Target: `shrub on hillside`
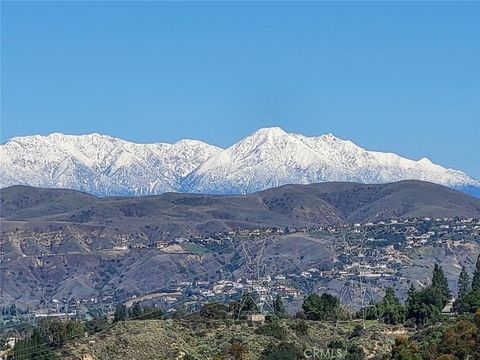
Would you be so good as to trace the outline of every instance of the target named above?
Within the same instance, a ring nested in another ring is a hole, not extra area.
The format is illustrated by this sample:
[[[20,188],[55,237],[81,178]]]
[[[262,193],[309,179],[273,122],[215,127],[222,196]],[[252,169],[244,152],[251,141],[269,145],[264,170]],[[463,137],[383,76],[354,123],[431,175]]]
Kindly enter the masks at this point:
[[[279,322],[275,321],[266,324],[260,327],[256,330],[256,333],[260,335],[264,335],[273,337],[280,341],[285,340],[286,340],[288,334],[286,329],[279,323]]]
[[[309,328],[307,322],[303,320],[301,320],[294,323],[291,327],[295,332],[298,336],[304,336],[308,335],[308,332]]]
[[[295,344],[283,342],[279,344],[272,343],[267,346],[262,353],[259,360],[296,360],[304,358],[302,352]]]

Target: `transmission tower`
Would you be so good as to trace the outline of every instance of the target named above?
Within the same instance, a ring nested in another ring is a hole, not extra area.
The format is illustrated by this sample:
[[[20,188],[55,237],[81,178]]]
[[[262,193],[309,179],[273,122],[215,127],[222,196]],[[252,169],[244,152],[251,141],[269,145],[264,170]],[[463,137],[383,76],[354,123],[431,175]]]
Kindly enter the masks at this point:
[[[334,248],[336,254],[341,254],[347,273],[347,278],[340,293],[340,301],[350,307],[351,312],[360,311],[362,318],[364,327],[365,325],[366,309],[374,298],[371,289],[371,285],[366,277],[366,268],[365,270],[366,261],[367,229],[363,227],[353,229],[345,228],[340,228],[340,235],[331,233],[334,237]]]
[[[273,312],[273,298],[270,287],[270,278],[267,274],[266,264],[265,260],[266,258],[268,239],[264,238],[260,239],[249,238],[241,241],[241,248],[244,262],[241,266],[243,267],[243,273],[244,285],[240,299],[240,304],[238,312],[239,317],[256,313],[265,315],[269,313]]]

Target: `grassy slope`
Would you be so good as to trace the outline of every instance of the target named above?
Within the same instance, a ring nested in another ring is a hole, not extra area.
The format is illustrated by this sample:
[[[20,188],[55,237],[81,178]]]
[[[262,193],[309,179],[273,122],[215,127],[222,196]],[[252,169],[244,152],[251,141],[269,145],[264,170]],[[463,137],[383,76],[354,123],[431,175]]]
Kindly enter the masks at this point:
[[[130,321],[118,323],[106,333],[83,339],[63,350],[62,359],[76,359],[88,354],[89,358],[106,360],[113,359],[137,359],[141,360],[156,359],[174,359],[186,354],[192,355],[199,359],[227,359],[231,344],[233,339],[241,339],[247,346],[246,359],[258,359],[264,348],[272,342],[280,342],[272,336],[260,335],[255,332],[258,325],[250,325],[245,322],[221,321],[196,322],[191,321],[168,320]],[[332,339],[348,339],[356,323],[352,322],[339,324],[335,335],[335,325],[331,323],[307,321],[308,331],[307,335],[294,331],[294,326],[300,320],[286,320],[281,322],[287,331],[286,341],[296,343],[302,350],[314,347],[324,350]],[[368,322],[365,334],[361,337],[352,338],[347,342],[363,346],[368,354],[381,354],[390,351],[390,347],[398,333],[404,332],[403,328],[388,326],[373,322]]]

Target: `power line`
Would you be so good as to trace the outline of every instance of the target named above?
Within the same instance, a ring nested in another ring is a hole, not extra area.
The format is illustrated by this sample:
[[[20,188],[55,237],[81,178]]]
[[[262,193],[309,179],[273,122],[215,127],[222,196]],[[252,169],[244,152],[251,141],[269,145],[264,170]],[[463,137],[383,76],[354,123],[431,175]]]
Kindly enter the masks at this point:
[[[255,245],[253,240],[248,244],[242,244],[245,240],[240,240],[240,244],[242,247],[242,252],[248,260],[244,260],[246,267],[251,274],[253,274],[253,279],[258,281],[262,276],[266,274],[266,268],[265,261],[267,250],[267,241],[272,241],[274,245],[282,244],[290,240],[286,237],[277,243],[275,238],[268,238],[260,239],[260,244]],[[257,302],[257,307],[262,309],[261,313],[266,313],[268,310],[273,311],[273,306],[268,305],[272,302],[267,302],[265,297],[262,302]],[[305,250],[298,253],[297,256],[307,253],[320,246],[325,245],[322,243],[318,243],[313,246]],[[113,328],[118,322],[114,322],[94,335],[98,336]],[[202,310],[200,310],[189,313],[187,313],[175,319],[176,321],[198,313]],[[136,317],[130,318],[127,320],[137,320],[146,317],[149,313],[144,313]],[[78,334],[63,340],[72,340],[76,338],[80,338],[84,336],[84,334]],[[231,245],[216,252],[224,251],[229,248],[235,248],[236,244],[232,242]],[[252,251],[256,248],[255,247],[260,245],[260,250],[258,256]],[[341,240],[349,243],[349,239],[342,234]],[[61,344],[50,347],[51,350],[61,347],[63,345]],[[48,354],[35,357],[39,360],[50,355]],[[284,271],[294,267],[297,265],[293,265],[283,269]],[[218,260],[212,259],[205,263],[213,262]],[[154,309],[150,313],[155,313],[159,310]],[[22,358],[17,357],[13,360],[21,360]],[[39,345],[30,348],[31,350],[39,346]],[[268,286],[267,290],[270,294],[270,289]],[[329,261],[326,259],[321,262]]]

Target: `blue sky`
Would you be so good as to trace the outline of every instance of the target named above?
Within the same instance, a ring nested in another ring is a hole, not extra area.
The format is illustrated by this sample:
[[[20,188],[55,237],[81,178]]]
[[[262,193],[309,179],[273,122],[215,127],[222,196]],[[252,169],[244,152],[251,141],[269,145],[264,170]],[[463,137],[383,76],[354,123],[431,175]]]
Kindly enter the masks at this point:
[[[182,138],[194,138],[221,146],[227,146],[261,127],[278,125],[288,131],[314,135],[330,132],[369,149],[394,152],[416,159],[426,156],[442,165],[459,168],[480,179],[480,3],[454,2],[335,2],[191,3],[129,2],[2,2],[1,46],[1,75],[2,105],[1,142],[18,135],[58,132],[75,134],[99,132],[138,142],[173,142]]]

